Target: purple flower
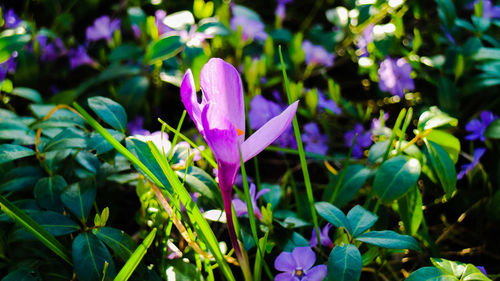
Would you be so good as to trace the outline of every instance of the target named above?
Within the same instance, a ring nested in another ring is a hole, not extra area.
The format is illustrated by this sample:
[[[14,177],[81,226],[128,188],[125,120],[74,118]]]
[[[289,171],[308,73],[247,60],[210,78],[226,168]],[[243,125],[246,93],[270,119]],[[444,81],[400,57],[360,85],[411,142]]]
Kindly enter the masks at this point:
[[[486,276],[488,276],[486,271],[485,268],[486,267],[480,266],[476,266],[476,268],[478,268],[481,272],[482,273]]]
[[[21,19],[16,15],[15,11],[11,8],[12,9],[8,9],[4,16],[4,27],[7,29],[14,28],[18,27],[21,22]]]
[[[166,16],[166,12],[163,10],[157,10],[155,13],[155,23],[158,31],[158,35],[161,36],[161,35],[170,31],[172,31],[173,30],[164,23],[163,24],[163,20]]]
[[[54,37],[53,42],[49,42],[49,37],[45,35],[41,34],[38,34],[36,38],[40,48],[40,57],[42,61],[53,61],[57,59],[59,57],[65,54],[67,51],[64,45],[64,44],[60,38],[55,38]]]
[[[14,60],[14,56],[11,56],[9,59],[2,63],[0,63],[0,82],[4,80],[5,80],[7,73],[9,73],[11,74],[15,72],[16,68],[16,64]]]
[[[404,90],[414,90],[415,87],[413,79],[410,77],[412,69],[411,65],[407,62],[405,58],[393,59],[388,57],[381,63],[378,71],[379,79],[379,86],[382,91],[387,91],[402,98],[404,97]]]
[[[202,45],[205,41],[205,39],[209,38],[213,38],[213,35],[207,34],[200,32],[196,32],[197,28],[197,25],[194,25],[190,26],[189,31],[185,30],[176,31],[175,33],[176,33],[181,37],[181,41],[185,43],[188,47],[202,47]]]
[[[270,191],[269,189],[263,189],[256,193],[256,188],[255,184],[252,183],[249,188],[251,200],[255,216],[256,217],[260,220],[262,220],[262,214],[258,206],[257,201],[261,196]],[[245,202],[238,198],[236,198],[232,200],[232,201],[237,218],[238,217],[248,214],[248,210],[246,202]]]
[[[331,240],[328,234],[328,233],[332,226],[330,223],[327,223],[320,233],[320,241],[322,246],[327,246],[325,247],[333,248],[334,244]],[[314,247],[318,245],[317,237],[315,228],[313,228],[312,232],[312,236],[309,243],[311,247]]]
[[[316,260],[316,254],[308,247],[297,247],[291,252],[283,252],[275,259],[274,265],[276,269],[284,272],[275,276],[275,281],[321,281],[326,277],[327,271],[327,266],[322,264],[313,267]]]
[[[240,167],[240,151],[243,161],[247,161],[259,153],[278,138],[286,129],[292,121],[298,106],[298,100],[289,106],[286,110],[266,123],[245,141],[245,116],[243,90],[240,77],[237,70],[233,66],[218,58],[212,58],[203,66],[200,76],[200,86],[202,90],[201,104],[198,100],[193,76],[190,68],[185,74],[181,86],[181,99],[188,113],[215,156],[218,166],[218,178],[227,219],[228,228],[232,243],[238,258],[242,258],[240,249],[236,236],[232,219],[231,204],[231,194],[236,174]]]
[[[473,159],[471,163],[465,164],[461,166],[461,170],[457,175],[457,179],[459,180],[461,179],[467,174],[471,171],[478,165],[481,158],[485,152],[486,150],[486,148],[477,148],[476,150],[475,148],[473,155]]]
[[[341,114],[341,109],[333,100],[329,99],[327,101],[325,94],[321,91],[319,89],[317,90],[318,94],[318,102],[317,106],[321,109],[325,109],[335,114]]]
[[[114,31],[120,28],[120,20],[118,19],[111,20],[109,16],[105,15],[100,17],[95,20],[92,26],[87,27],[86,34],[87,40],[92,41],[97,41],[103,39],[108,40],[106,41],[111,42]]]
[[[304,40],[302,44],[302,48],[305,53],[305,60],[307,64],[319,64],[323,65],[327,67],[332,67],[333,65],[335,56],[334,55],[329,53],[325,48],[319,45],[313,45],[310,41],[306,40]]]
[[[261,21],[254,19],[248,18],[242,15],[236,15],[231,19],[230,24],[231,28],[236,32],[241,25],[242,31],[242,40],[246,41],[255,39],[256,40],[263,40],[267,39],[267,34],[264,29],[265,25]]]
[[[488,19],[496,19],[500,18],[500,7],[493,4],[491,0],[482,0],[483,5],[482,10],[482,17]],[[474,4],[478,4],[480,0],[476,0],[474,3]]]
[[[151,133],[143,128],[144,118],[143,116],[138,115],[132,120],[131,120],[127,123],[127,127],[130,132],[131,135],[150,135]]]
[[[328,139],[326,135],[320,133],[319,127],[313,122],[309,123],[305,124],[303,128],[304,132],[302,135],[302,139],[305,145],[304,150],[308,152],[324,155],[328,152]]]
[[[360,58],[361,57],[365,57],[369,55],[369,53],[367,47],[369,43],[373,42],[373,30],[374,24],[369,24],[371,25],[366,26],[362,32],[361,36],[358,40],[357,45]]]
[[[81,44],[77,49],[71,49],[68,53],[69,61],[70,65],[70,69],[74,69],[82,65],[94,65],[95,61],[88,55],[85,49]]]
[[[349,131],[344,134],[345,145],[350,148],[355,135],[357,134],[356,140],[353,146],[352,153],[352,158],[361,158],[363,155],[363,150],[371,145],[372,141],[371,136],[371,131],[365,131],[361,124],[356,124],[353,130]]]
[[[465,127],[468,132],[470,132],[470,134],[465,137],[466,140],[470,140],[471,141],[479,139],[483,142],[486,140],[485,132],[488,126],[499,117],[495,115],[490,111],[482,111],[480,114],[480,118],[471,120]]]
[[[275,12],[276,18],[277,16],[281,23],[285,17],[286,15],[286,4],[293,2],[293,0],[279,0],[277,1],[278,3]]]
[[[137,24],[132,24],[131,27],[131,29],[135,38],[138,39],[142,38],[141,37],[142,32],[140,28]]]

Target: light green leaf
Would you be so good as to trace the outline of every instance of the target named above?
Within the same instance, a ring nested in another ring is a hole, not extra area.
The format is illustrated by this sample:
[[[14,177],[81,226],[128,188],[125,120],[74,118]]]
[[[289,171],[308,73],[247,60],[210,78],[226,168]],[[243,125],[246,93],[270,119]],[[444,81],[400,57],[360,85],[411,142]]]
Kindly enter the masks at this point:
[[[96,97],[92,97],[88,99],[88,104],[91,109],[104,121],[110,125],[115,129],[120,131],[123,133],[125,132],[127,124],[127,116],[125,111],[123,107],[118,103],[110,99],[105,97],[98,96]]]
[[[420,175],[421,169],[419,161],[415,159],[404,156],[397,156],[384,162],[380,167],[375,177],[373,184],[373,191],[384,203],[388,203],[404,195],[411,187],[415,185]]]

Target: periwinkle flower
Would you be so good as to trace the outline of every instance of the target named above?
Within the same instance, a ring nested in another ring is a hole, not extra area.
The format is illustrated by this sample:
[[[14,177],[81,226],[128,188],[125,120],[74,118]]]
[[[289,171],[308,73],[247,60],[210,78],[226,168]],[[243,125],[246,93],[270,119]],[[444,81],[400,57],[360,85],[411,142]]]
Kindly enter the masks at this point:
[[[275,16],[282,22],[286,15],[286,4],[293,2],[293,0],[278,0],[277,6],[275,10]]]
[[[15,28],[19,26],[21,22],[21,19],[20,19],[12,8],[11,8],[7,10],[7,11],[4,15],[4,27],[7,29]]]
[[[95,20],[92,26],[87,27],[86,32],[86,37],[88,41],[97,41],[103,39],[107,40],[109,43],[112,39],[113,33],[120,28],[120,20],[118,19],[111,20],[109,16],[105,15],[100,17]]]
[[[415,87],[414,82],[410,75],[411,75],[412,68],[410,64],[403,58],[395,59],[388,57],[381,63],[378,71],[379,81],[379,86],[382,91],[387,91],[402,98],[404,97],[404,91],[407,90],[412,91]]]
[[[363,155],[363,150],[371,145],[372,141],[371,137],[372,135],[370,131],[365,131],[363,126],[360,124],[356,124],[353,130],[349,131],[344,134],[344,139],[346,147],[351,147],[354,137],[357,133],[357,135],[352,151],[352,158],[361,158]]]
[[[242,29],[242,40],[246,41],[255,39],[256,40],[263,40],[267,39],[268,34],[264,31],[265,25],[260,21],[255,19],[249,18],[243,15],[235,15],[230,21],[230,25],[232,30],[237,31],[240,26]]]
[[[59,57],[65,54],[67,50],[66,49],[61,39],[56,37],[50,42],[49,37],[45,35],[41,34],[38,34],[36,38],[40,48],[40,57],[42,61],[53,61],[57,59]]]
[[[256,188],[255,184],[252,183],[249,188],[250,196],[254,212],[255,217],[256,217],[260,220],[262,220],[262,214],[258,206],[257,200],[263,195],[269,192],[271,190],[267,189],[263,189],[258,192],[256,192]],[[238,217],[248,214],[248,210],[246,202],[245,202],[238,198],[236,198],[232,200],[232,201],[237,218]]]
[[[335,56],[327,51],[325,48],[319,45],[313,45],[309,40],[304,40],[302,44],[302,48],[305,54],[305,60],[308,65],[310,64],[319,65],[323,65],[327,67],[332,67],[334,63]]]
[[[16,68],[16,64],[14,60],[14,56],[12,56],[4,62],[2,63],[0,63],[0,82],[4,80],[5,80],[7,74],[9,73],[11,74],[15,72]]]
[[[141,28],[136,24],[132,24],[131,27],[132,32],[134,36],[136,39],[140,39],[142,34]]]
[[[373,30],[374,26],[375,25],[371,24],[364,28],[359,39],[357,43],[358,51],[360,57],[367,57],[369,54],[367,47],[369,43],[373,42]]]
[[[341,114],[341,109],[336,103],[336,102],[330,99],[327,99],[324,93],[318,89],[317,91],[318,93],[318,102],[317,104],[318,108],[327,110],[335,114]]]
[[[326,277],[327,271],[327,266],[322,264],[313,267],[317,257],[310,247],[297,247],[291,252],[283,252],[275,259],[274,265],[276,269],[283,272],[275,276],[274,281],[321,281]]]
[[[158,32],[158,36],[159,34],[160,36],[170,31],[172,31],[173,30],[164,23],[163,24],[163,20],[166,16],[166,12],[163,10],[157,10],[155,13],[155,24],[157,28]]]
[[[481,273],[482,273],[486,276],[488,276],[484,266],[477,266],[475,267],[481,271]]]
[[[333,225],[329,223],[327,223],[324,228],[320,231],[320,243],[321,245],[326,247],[333,248],[334,244],[331,240],[328,234]],[[313,227],[311,239],[310,239],[309,243],[311,247],[314,247],[318,245],[317,237],[315,227]]]
[[[484,154],[486,150],[486,148],[478,148],[474,150],[473,155],[473,159],[471,163],[465,164],[461,166],[461,170],[457,175],[457,179],[459,180],[461,179],[467,174],[471,171],[478,165],[481,158]]]
[[[470,140],[471,141],[479,139],[483,142],[486,140],[485,132],[488,126],[499,117],[495,115],[490,111],[482,111],[480,114],[480,118],[471,120],[470,122],[466,124],[466,129],[470,134],[466,136],[465,137],[466,140]]]
[[[198,100],[193,76],[190,69],[185,73],[181,86],[181,98],[188,113],[215,156],[218,166],[218,179],[223,199],[229,232],[233,246],[238,257],[242,258],[240,249],[236,236],[233,223],[231,208],[231,194],[236,174],[240,167],[240,151],[244,163],[262,151],[283,133],[292,121],[298,106],[298,100],[289,106],[286,110],[266,123],[245,141],[245,116],[243,90],[240,77],[237,70],[233,66],[218,58],[212,58],[203,66],[200,76],[200,86],[202,90],[201,104]]]
[[[88,55],[86,50],[84,46],[81,45],[77,47],[79,48],[69,50],[68,54],[70,66],[70,69],[74,69],[80,66],[85,65],[93,65],[97,63]]]
[[[139,115],[134,118],[127,123],[127,128],[129,131],[131,135],[150,135],[151,133],[143,128],[144,118],[144,117]]]
[[[181,37],[181,42],[185,43],[188,47],[198,47],[198,48],[202,47],[202,46],[206,39],[211,38],[213,38],[213,35],[207,34],[201,32],[197,32],[197,25],[191,25],[188,32],[188,30],[182,30],[173,32]]]
[[[318,125],[313,122],[311,122],[304,125],[303,129],[304,133],[302,135],[302,139],[304,143],[304,150],[308,152],[324,155],[328,152],[328,139],[326,135],[320,133]]]
[[[493,5],[495,4],[490,0],[482,0],[482,17],[488,19],[499,19],[500,17],[500,6]],[[480,0],[476,0],[474,3],[474,4],[478,4]]]

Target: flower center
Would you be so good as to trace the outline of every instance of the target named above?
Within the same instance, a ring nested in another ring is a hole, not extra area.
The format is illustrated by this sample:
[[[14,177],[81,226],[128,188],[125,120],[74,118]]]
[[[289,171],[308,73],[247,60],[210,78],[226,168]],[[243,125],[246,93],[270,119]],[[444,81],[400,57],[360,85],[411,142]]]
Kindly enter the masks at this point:
[[[304,275],[304,272],[302,268],[300,267],[299,267],[295,269],[295,276],[300,278],[301,277],[305,276]]]
[[[243,131],[236,127],[236,129],[239,137],[240,136],[244,134],[244,131]]]

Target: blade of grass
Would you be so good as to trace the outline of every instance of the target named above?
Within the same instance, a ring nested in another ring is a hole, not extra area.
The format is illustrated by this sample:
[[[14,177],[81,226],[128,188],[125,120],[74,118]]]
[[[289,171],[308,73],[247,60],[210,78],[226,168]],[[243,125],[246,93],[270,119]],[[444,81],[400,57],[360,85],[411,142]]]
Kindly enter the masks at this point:
[[[30,217],[24,212],[13,204],[7,199],[0,194],[0,209],[4,212],[27,231],[33,235],[41,242],[46,246],[70,265],[72,265],[72,260],[69,254],[62,244],[52,235],[45,229]]]
[[[181,200],[189,214],[193,214],[190,217],[199,235],[205,242],[219,264],[223,273],[228,280],[235,280],[230,268],[224,259],[219,247],[218,242],[213,232],[208,223],[203,217],[198,207],[194,203],[186,190],[182,185],[177,177],[173,172],[168,164],[157,148],[154,145],[152,152],[156,159],[161,159],[158,162],[160,166],[165,173],[170,183],[178,194]],[[79,105],[75,101],[73,105],[89,124],[107,140],[113,147],[130,161],[138,167],[152,179],[155,184],[165,189],[165,187],[152,172],[108,132],[89,114]],[[178,201],[174,200],[174,204],[177,209],[180,209],[180,205]]]
[[[172,150],[171,148],[170,153],[168,158],[169,160],[172,158],[173,152],[173,147],[176,145],[178,137],[179,137],[179,133],[183,123],[184,119],[186,115],[186,110],[184,110],[179,121],[176,131],[174,135],[174,137],[171,144]]]
[[[388,146],[384,154],[383,161],[387,160],[388,157],[397,133],[400,128],[401,124],[406,113],[406,108],[403,108],[400,112],[398,116],[394,126],[392,132],[391,136],[389,140]]]
[[[302,169],[307,196],[312,218],[318,241],[321,241],[320,236],[318,221],[317,215],[314,206],[314,201],[310,179],[306,160],[302,141],[298,124],[297,118],[298,117],[294,116],[293,121],[293,127],[299,153],[300,161]],[[282,71],[286,91],[288,99],[288,103],[293,103],[288,79],[282,54],[281,45],[279,47],[279,52]]]
[[[397,149],[398,155],[401,151],[402,145],[402,141],[404,141],[404,137],[407,129],[412,119],[413,114],[413,110],[412,107],[410,107],[407,112],[403,125],[402,129],[399,134],[398,139],[398,144]]]
[[[158,229],[154,228],[132,254],[115,278],[114,281],[124,281],[128,280],[144,256],[154,240],[157,230]]]
[[[349,162],[351,158],[353,147],[354,145],[358,134],[356,133],[353,138],[350,149],[349,150],[345,165],[344,166],[337,182],[334,188],[334,190],[331,197],[330,198],[329,202],[333,204],[337,196],[339,190],[343,181],[345,174],[349,165]]]

